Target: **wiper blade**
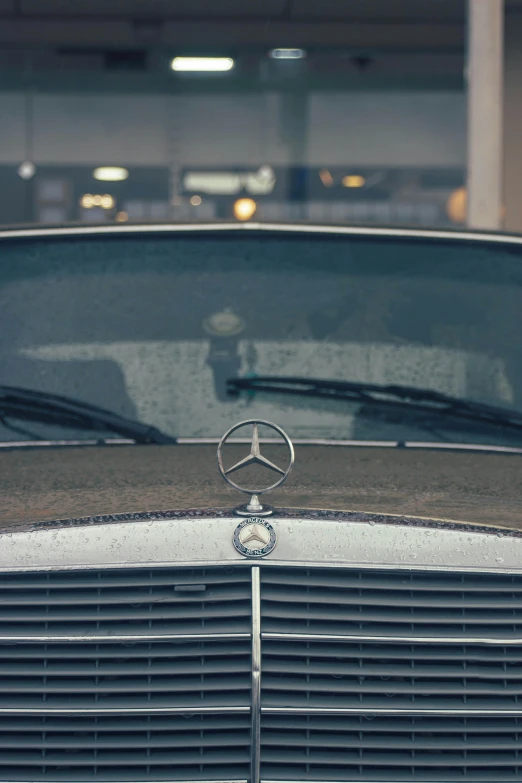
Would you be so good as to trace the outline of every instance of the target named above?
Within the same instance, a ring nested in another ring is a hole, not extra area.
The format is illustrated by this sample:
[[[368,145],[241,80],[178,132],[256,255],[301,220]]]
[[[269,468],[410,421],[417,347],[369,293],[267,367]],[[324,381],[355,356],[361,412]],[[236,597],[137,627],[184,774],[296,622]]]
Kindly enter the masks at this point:
[[[152,444],[173,444],[177,442],[175,438],[164,433],[155,427],[123,417],[108,410],[64,396],[28,389],[0,385],[0,421],[11,418],[26,421],[30,421],[72,429],[101,432],[110,432],[133,440],[137,443]]]
[[[522,430],[522,412],[455,397],[433,390],[401,385],[384,385],[360,382],[342,381],[304,378],[295,376],[257,376],[249,378],[232,378],[227,380],[227,393],[232,396],[238,396],[242,391],[284,394],[324,399],[343,400],[392,410],[396,412],[416,412],[460,419],[513,429]]]

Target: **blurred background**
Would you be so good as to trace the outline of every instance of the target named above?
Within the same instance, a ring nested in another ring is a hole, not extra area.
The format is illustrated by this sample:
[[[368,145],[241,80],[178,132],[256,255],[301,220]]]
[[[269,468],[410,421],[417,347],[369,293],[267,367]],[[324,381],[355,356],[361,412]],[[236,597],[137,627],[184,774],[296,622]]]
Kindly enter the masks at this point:
[[[291,221],[456,227],[466,224],[470,168],[484,159],[483,149],[498,157],[476,176],[475,197],[501,186],[498,215],[488,225],[522,231],[522,0],[301,0],[0,0],[0,224],[86,222],[90,223],[239,220]],[[503,34],[490,51],[484,33],[492,21],[478,20],[474,45],[469,10],[479,6],[501,20]],[[489,83],[494,108],[470,103],[470,77],[476,72],[476,88]],[[473,52],[480,58],[470,70]]]

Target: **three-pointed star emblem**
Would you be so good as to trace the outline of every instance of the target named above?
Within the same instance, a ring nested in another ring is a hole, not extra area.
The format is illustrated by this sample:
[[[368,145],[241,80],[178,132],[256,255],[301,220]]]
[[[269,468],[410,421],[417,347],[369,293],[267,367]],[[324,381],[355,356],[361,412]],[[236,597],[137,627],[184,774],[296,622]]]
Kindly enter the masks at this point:
[[[261,455],[260,450],[258,427],[257,423],[254,423],[250,454],[225,471],[225,475],[228,475],[247,466],[257,464],[261,465],[281,475],[285,476],[285,471]]]
[[[283,484],[291,471],[294,461],[294,452],[293,445],[287,434],[278,426],[270,422],[258,419],[252,419],[240,422],[229,429],[220,440],[217,450],[217,460],[219,471],[227,483],[234,488],[251,496],[249,504],[234,511],[240,516],[249,516],[254,513],[263,516],[267,516],[273,512],[269,507],[264,508],[259,501],[258,495],[264,494],[277,488]],[[259,435],[259,425],[275,431],[284,442],[288,453],[289,462],[285,470],[261,454]],[[252,437],[250,445],[250,453],[227,469],[224,467],[222,454],[224,446],[234,433],[245,427],[252,427]],[[258,485],[251,487],[241,486],[232,479],[231,475],[253,465],[259,465],[277,474],[277,480],[267,486]]]
[[[241,543],[245,545],[256,542],[260,544],[263,548],[270,541],[270,535],[266,528],[256,524],[254,524],[245,528],[240,536]]]

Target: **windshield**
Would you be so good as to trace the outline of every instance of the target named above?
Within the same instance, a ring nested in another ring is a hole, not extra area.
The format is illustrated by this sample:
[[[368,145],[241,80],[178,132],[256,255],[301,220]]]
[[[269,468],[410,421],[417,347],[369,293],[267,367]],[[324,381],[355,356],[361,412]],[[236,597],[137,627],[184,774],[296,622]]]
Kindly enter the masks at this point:
[[[0,247],[0,356],[3,384],[67,395],[150,424],[174,436],[216,438],[241,419],[258,418],[282,423],[293,437],[366,440],[411,439],[503,444],[508,437],[522,442],[521,433],[507,434],[492,427],[475,430],[445,421],[428,437],[417,420],[382,421],[359,416],[357,403],[247,393],[232,399],[226,391],[226,380],[236,376],[279,375],[407,385],[522,410],[522,265],[518,250],[472,242],[429,239],[333,236],[248,230],[116,236],[4,240]],[[51,438],[65,434],[50,426],[31,423],[31,430]],[[20,435],[0,427],[1,440],[21,439]]]

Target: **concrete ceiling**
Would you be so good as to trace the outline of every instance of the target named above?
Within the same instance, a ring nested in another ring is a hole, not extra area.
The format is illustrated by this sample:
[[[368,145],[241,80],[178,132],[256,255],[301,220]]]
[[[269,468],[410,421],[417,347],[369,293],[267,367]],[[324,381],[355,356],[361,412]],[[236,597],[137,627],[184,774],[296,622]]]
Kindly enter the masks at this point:
[[[36,16],[85,17],[159,17],[164,19],[186,17],[205,19],[216,18],[248,18],[297,20],[301,19],[380,20],[427,20],[458,19],[464,15],[464,0],[218,0],[129,0],[0,0],[0,12],[20,17]],[[520,4],[518,0],[506,0],[509,5]]]
[[[406,64],[402,70],[440,73],[443,59],[454,75],[461,74],[464,53],[466,0],[0,0],[0,71],[17,69],[20,73],[48,68],[66,73],[81,66],[80,58],[86,59],[86,65],[110,51],[146,51],[150,68],[154,68],[154,59],[181,53],[230,53],[244,58],[264,56],[269,48],[280,46],[304,47],[310,51],[310,67],[322,69],[318,58],[332,52],[383,58],[382,69],[390,68],[387,57],[401,56],[436,59],[433,63]],[[508,15],[522,13],[522,0],[504,0]],[[340,67],[337,61],[331,68],[339,73]]]
[[[263,46],[282,45],[330,47],[405,47],[454,48],[462,45],[465,8],[465,0],[0,0],[0,44],[21,45],[140,47],[147,36],[151,46],[208,45]],[[522,4],[522,0],[505,0],[509,4]]]

